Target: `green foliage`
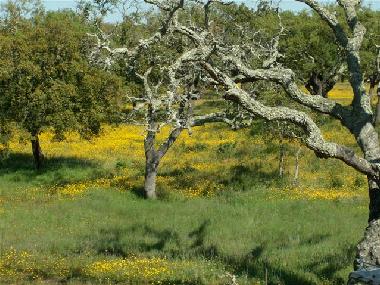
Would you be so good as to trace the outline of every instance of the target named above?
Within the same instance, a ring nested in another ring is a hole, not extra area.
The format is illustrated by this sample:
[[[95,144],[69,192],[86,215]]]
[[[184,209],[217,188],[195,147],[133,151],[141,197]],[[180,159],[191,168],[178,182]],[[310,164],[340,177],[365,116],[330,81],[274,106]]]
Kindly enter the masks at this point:
[[[376,45],[380,45],[380,24],[379,19],[380,15],[380,11],[373,10],[369,8],[363,8],[359,14],[361,23],[362,22],[367,30],[366,35],[363,40],[363,44],[360,56],[361,56],[361,65],[365,78],[367,79],[375,73],[377,73],[376,59],[378,52]],[[380,80],[380,74],[377,74],[378,80]]]
[[[281,49],[284,56],[284,64],[295,71],[297,75],[303,82],[308,79],[310,75],[313,71],[320,72],[325,76],[329,74],[339,62],[340,53],[335,41],[334,35],[329,26],[315,13],[307,11],[303,11],[298,14],[289,11],[282,14],[283,23],[286,28],[285,34],[282,38],[281,45]]]
[[[43,13],[30,19],[25,19],[12,30],[8,30],[6,24],[2,26],[0,33],[1,42],[0,47],[1,54],[0,61],[2,67],[0,75],[0,91],[2,95],[0,101],[0,108],[3,115],[7,120],[15,122],[21,127],[34,135],[38,134],[43,128],[51,128],[57,133],[57,137],[62,137],[64,132],[70,130],[78,130],[85,136],[98,133],[102,122],[116,121],[122,104],[122,82],[117,76],[100,70],[89,65],[86,59],[88,52],[86,40],[86,28],[78,16],[69,11]]]
[[[1,5],[1,9],[2,23],[10,30],[15,30],[26,18],[37,17],[41,16],[44,12],[44,8],[42,4],[41,0],[9,0],[5,1],[2,1]]]
[[[105,16],[109,13],[113,13],[112,12],[115,8],[116,4],[120,2],[119,0],[95,0],[91,1],[87,0],[80,0],[78,1],[77,2],[77,6],[80,15],[83,19],[93,21],[96,23],[100,23]]]

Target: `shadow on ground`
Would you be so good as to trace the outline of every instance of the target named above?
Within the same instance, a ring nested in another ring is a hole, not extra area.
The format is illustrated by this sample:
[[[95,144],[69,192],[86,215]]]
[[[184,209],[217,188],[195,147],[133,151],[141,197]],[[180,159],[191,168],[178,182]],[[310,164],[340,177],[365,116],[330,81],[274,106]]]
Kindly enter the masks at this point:
[[[31,182],[33,179],[44,176],[52,176],[53,181],[59,184],[67,182],[65,177],[67,173],[77,173],[79,176],[85,172],[93,172],[93,176],[97,176],[96,172],[100,171],[98,163],[83,159],[79,159],[74,157],[62,157],[44,158],[43,165],[38,171],[35,167],[33,157],[31,154],[12,153],[7,158],[0,161],[0,177],[7,175],[11,176],[11,180],[15,182]]]
[[[263,171],[263,167],[260,163],[256,163],[250,166],[242,165],[238,165],[231,167],[229,171],[232,174],[228,176],[231,178],[222,182],[225,185],[238,185],[243,190],[248,190],[252,189],[254,185],[263,185],[269,184],[278,186],[282,185],[285,181],[284,179],[279,177],[277,170],[273,170],[269,172]]]
[[[322,256],[320,261],[304,265],[304,269],[296,271],[282,267],[272,263],[266,257],[266,246],[262,245],[256,246],[244,256],[230,256],[223,253],[215,245],[206,243],[210,221],[206,220],[186,236],[182,236],[171,229],[157,229],[146,225],[140,224],[123,229],[104,229],[99,232],[97,242],[93,245],[99,254],[108,254],[122,257],[126,257],[136,253],[136,248],[138,248],[139,254],[156,255],[160,255],[175,258],[205,258],[209,260],[214,260],[223,263],[228,270],[238,276],[246,276],[250,278],[257,278],[265,281],[266,274],[268,277],[268,284],[305,285],[315,285],[320,284],[321,280],[330,280],[332,284],[345,284],[345,280],[335,274],[342,269],[350,265],[353,259],[354,251],[354,247],[326,256]],[[316,245],[328,237],[320,235],[301,241],[300,245],[303,244]],[[138,240],[134,242],[138,244],[132,244],[128,238],[132,234],[142,237]],[[315,276],[311,279],[310,274]],[[309,275],[304,275],[306,271]]]

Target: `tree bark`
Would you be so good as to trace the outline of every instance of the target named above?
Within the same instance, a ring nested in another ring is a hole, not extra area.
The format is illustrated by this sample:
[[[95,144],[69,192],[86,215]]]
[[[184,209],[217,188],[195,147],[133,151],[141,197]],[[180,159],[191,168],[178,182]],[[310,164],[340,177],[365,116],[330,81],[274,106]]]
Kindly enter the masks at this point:
[[[156,188],[156,187],[157,167],[151,162],[147,160],[146,165],[145,175],[144,190],[145,198],[150,199],[157,199]]]
[[[377,95],[378,101],[376,105],[375,121],[375,125],[378,126],[380,123],[380,82],[377,88]]]
[[[41,148],[39,139],[38,132],[36,132],[32,134],[32,138],[31,140],[33,157],[34,157],[35,166],[37,170],[41,168],[43,162],[44,156]]]
[[[159,161],[158,155],[155,149],[155,140],[156,136],[154,131],[148,131],[147,135],[144,141],[145,156],[146,160],[145,170],[144,193],[145,198],[150,199],[157,199],[156,188],[156,180]]]
[[[369,199],[369,214],[368,225],[365,231],[363,239],[358,243],[356,259],[354,265],[355,269],[361,268],[370,265],[380,265],[380,190],[379,183],[368,177]],[[368,122],[360,129],[360,131],[356,137],[360,146],[364,153],[365,157],[368,161],[375,162],[380,161],[380,152],[378,135],[373,125]]]
[[[369,207],[370,209],[369,223],[364,233],[364,237],[359,243],[357,247],[357,253],[355,263],[354,265],[355,269],[359,269],[365,267],[373,265],[380,266],[380,220],[379,216],[380,194],[379,186],[375,183],[369,181],[370,185],[369,187],[370,203]]]

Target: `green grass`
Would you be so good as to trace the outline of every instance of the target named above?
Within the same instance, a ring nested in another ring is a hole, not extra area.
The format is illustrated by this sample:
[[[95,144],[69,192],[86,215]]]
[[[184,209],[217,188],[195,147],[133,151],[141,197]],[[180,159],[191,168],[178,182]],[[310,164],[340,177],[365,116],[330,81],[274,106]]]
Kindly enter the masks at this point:
[[[43,169],[39,171],[34,170],[31,154],[13,153],[0,166],[0,284],[116,284],[150,284],[148,280],[139,277],[133,280],[128,280],[119,275],[89,275],[85,268],[97,261],[129,259],[134,256],[141,258],[162,257],[174,264],[186,261],[188,265],[161,277],[162,284],[232,284],[225,276],[226,271],[237,276],[239,284],[264,284],[267,276],[269,284],[305,285],[334,284],[345,284],[348,274],[352,269],[355,253],[355,246],[361,237],[366,224],[368,200],[364,196],[335,200],[294,199],[281,188],[291,184],[295,150],[297,146],[288,145],[286,176],[278,179],[277,163],[278,143],[269,141],[259,144],[246,143],[264,134],[255,128],[252,134],[242,135],[236,143],[223,143],[211,146],[201,141],[191,144],[184,142],[176,143],[163,161],[159,173],[162,178],[175,178],[173,184],[160,184],[159,189],[162,199],[157,201],[145,201],[133,192],[117,188],[94,188],[74,198],[60,196],[51,190],[51,186],[112,176],[126,169],[132,170],[142,176],[142,164],[137,164],[128,157],[111,152],[107,161],[97,161],[72,157],[48,157]],[[336,161],[316,159],[310,151],[302,150],[300,182],[307,190],[312,186],[342,191],[349,175],[354,187],[365,187],[365,179]],[[223,185],[224,190],[211,197],[186,198],[172,189],[165,189],[174,185],[187,187],[209,181]],[[174,162],[178,156],[189,152],[202,154],[192,158],[194,162],[221,162],[207,172],[200,171],[185,163],[179,166]],[[341,127],[326,120],[324,127],[331,133],[337,132]],[[225,127],[218,125],[212,130],[214,137],[224,132]],[[5,267],[13,274],[1,274],[6,260]],[[31,257],[21,257],[23,250],[29,253]],[[15,256],[8,257],[11,250],[16,252]],[[236,162],[227,162],[231,158],[237,158]],[[348,140],[348,135],[340,139]]]
[[[268,199],[268,192],[263,189],[257,189],[246,193],[238,192],[207,199],[202,198],[189,200],[145,201],[132,194],[111,190],[103,191],[99,190],[89,191],[84,197],[73,200],[51,201],[47,203],[25,203],[6,206],[0,220],[0,248],[2,252],[12,247],[18,250],[25,250],[45,256],[62,256],[74,260],[93,260],[100,256],[108,256],[127,257],[133,254],[148,256],[163,256],[173,259],[209,260],[216,264],[221,264],[224,268],[240,277],[241,284],[250,284],[254,278],[263,280],[267,270],[270,284],[320,284],[325,281],[329,284],[342,284],[350,270],[354,255],[354,247],[361,235],[366,219],[365,201],[313,201]]]

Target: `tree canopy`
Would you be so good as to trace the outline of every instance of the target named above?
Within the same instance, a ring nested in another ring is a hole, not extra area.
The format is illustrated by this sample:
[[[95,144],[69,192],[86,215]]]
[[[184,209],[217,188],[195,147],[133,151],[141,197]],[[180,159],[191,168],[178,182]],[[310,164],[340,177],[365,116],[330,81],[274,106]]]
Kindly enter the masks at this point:
[[[92,66],[88,63],[89,42],[85,36],[88,29],[79,17],[69,10],[60,12],[40,12],[32,17],[19,19],[17,24],[9,24],[9,19],[4,19],[0,33],[0,62],[2,67],[0,77],[0,91],[1,95],[0,104],[3,120],[13,122],[30,133],[32,140],[36,142],[39,133],[46,128],[52,128],[58,138],[63,138],[65,131],[75,130],[86,136],[99,133],[102,122],[117,120],[122,106],[122,88],[121,81],[116,75]]]

